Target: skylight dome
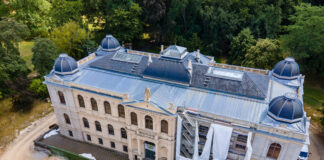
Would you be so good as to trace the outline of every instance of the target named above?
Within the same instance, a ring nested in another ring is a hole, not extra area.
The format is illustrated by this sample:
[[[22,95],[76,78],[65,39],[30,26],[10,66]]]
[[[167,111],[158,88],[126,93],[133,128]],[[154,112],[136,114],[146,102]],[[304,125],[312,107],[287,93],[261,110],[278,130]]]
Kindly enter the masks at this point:
[[[120,49],[120,45],[117,39],[111,35],[109,34],[110,35],[106,35],[106,36],[101,42],[101,49],[105,51],[118,51],[116,50]]]
[[[290,123],[294,123],[299,121],[302,119],[304,111],[303,112],[303,107],[302,102],[298,99],[296,94],[292,93],[286,93],[285,95],[277,97],[271,100],[270,105],[269,103],[268,115],[274,119],[278,121],[280,121]]]
[[[75,59],[71,57],[66,54],[60,54],[60,55],[55,61],[54,66],[54,70],[56,74],[60,74],[63,75],[68,74],[72,74],[78,71],[78,65]]]
[[[299,76],[300,72],[299,70],[299,66],[295,61],[295,59],[291,57],[287,57],[287,58],[281,61],[276,64],[273,70],[273,75],[278,78],[280,79],[284,79],[289,80],[295,79]]]
[[[172,45],[170,46],[161,52],[162,56],[165,57],[170,58],[181,59],[186,56],[188,52],[187,53],[187,48],[180,46],[174,45]]]

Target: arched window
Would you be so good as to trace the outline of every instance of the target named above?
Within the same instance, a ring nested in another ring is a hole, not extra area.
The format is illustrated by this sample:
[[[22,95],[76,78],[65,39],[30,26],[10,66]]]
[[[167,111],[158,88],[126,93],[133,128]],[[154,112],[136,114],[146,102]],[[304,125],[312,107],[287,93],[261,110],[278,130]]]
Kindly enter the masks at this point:
[[[85,128],[89,128],[89,123],[87,119],[85,118],[83,118],[83,123]]]
[[[121,137],[125,139],[127,139],[127,134],[125,129],[123,128],[121,128]]]
[[[267,157],[273,158],[276,159],[278,158],[280,153],[281,147],[281,145],[277,143],[272,143],[269,148],[267,155]]]
[[[91,101],[92,110],[98,111],[97,103],[95,99],[93,98],[90,99]]]
[[[148,116],[145,116],[145,128],[149,129],[153,129],[153,121],[152,117]]]
[[[70,119],[68,115],[64,113],[64,117],[66,124],[71,124],[71,123]]]
[[[108,128],[108,132],[110,135],[114,135],[114,129],[112,125],[108,124],[107,126]]]
[[[83,108],[85,108],[85,105],[83,97],[80,95],[78,95],[79,106]]]
[[[168,133],[168,122],[166,120],[162,120],[161,123],[161,132],[164,133]]]
[[[104,103],[104,109],[106,114],[111,114],[111,110],[110,103],[106,101]]]
[[[132,111],[130,115],[131,117],[131,124],[134,125],[138,125],[137,118],[137,114],[133,112]]]
[[[65,98],[64,95],[61,91],[58,91],[58,94],[60,101],[61,104],[66,104]]]
[[[96,130],[101,132],[102,131],[100,123],[101,122],[95,121],[95,124]]]
[[[119,104],[118,107],[118,111],[119,117],[125,118],[125,113],[124,106]]]

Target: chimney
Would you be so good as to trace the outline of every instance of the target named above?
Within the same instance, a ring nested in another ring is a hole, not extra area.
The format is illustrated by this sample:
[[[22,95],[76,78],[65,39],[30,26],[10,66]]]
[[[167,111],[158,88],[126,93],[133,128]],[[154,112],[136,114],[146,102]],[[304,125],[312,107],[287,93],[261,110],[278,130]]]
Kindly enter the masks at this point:
[[[152,58],[151,54],[149,54],[148,59],[148,64],[147,64],[148,66],[151,62],[152,64]]]
[[[129,43],[129,49],[132,50],[132,43]]]
[[[198,62],[200,62],[200,50],[198,49],[197,48],[196,55]]]
[[[164,49],[164,45],[161,45],[161,51],[162,53]]]
[[[191,60],[188,60],[188,66],[187,67],[190,74],[191,76],[192,74],[192,64]]]

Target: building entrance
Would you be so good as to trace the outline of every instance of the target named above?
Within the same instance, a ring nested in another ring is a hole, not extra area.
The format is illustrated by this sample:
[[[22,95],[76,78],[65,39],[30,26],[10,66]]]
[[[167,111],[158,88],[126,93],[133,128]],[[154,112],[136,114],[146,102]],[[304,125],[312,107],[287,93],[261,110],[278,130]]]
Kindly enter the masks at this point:
[[[144,142],[145,154],[145,160],[155,160],[155,144],[150,142]]]

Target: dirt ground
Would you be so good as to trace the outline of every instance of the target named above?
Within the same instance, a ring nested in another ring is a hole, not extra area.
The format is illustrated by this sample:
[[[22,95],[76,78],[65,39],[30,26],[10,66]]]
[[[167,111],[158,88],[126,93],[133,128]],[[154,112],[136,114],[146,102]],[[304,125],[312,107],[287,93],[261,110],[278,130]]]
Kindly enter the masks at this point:
[[[48,127],[53,124],[56,123],[56,119],[54,113],[52,113],[47,116],[43,118],[38,120],[30,126],[23,130],[19,136],[8,146],[2,155],[0,155],[0,160],[64,160],[60,157],[49,157],[43,153],[34,151],[33,146],[33,141],[49,129]],[[310,146],[310,160],[324,160],[324,134],[319,132],[317,128],[311,125],[310,130],[310,141],[311,145]]]
[[[30,126],[20,132],[21,134],[9,145],[7,147],[3,154],[1,155],[0,160],[61,160],[61,158],[57,157],[49,157],[44,153],[34,151],[33,146],[33,140],[34,140],[49,129],[48,127],[52,124],[56,123],[56,119],[54,113],[50,113],[50,114],[43,118],[38,120],[35,122]]]

